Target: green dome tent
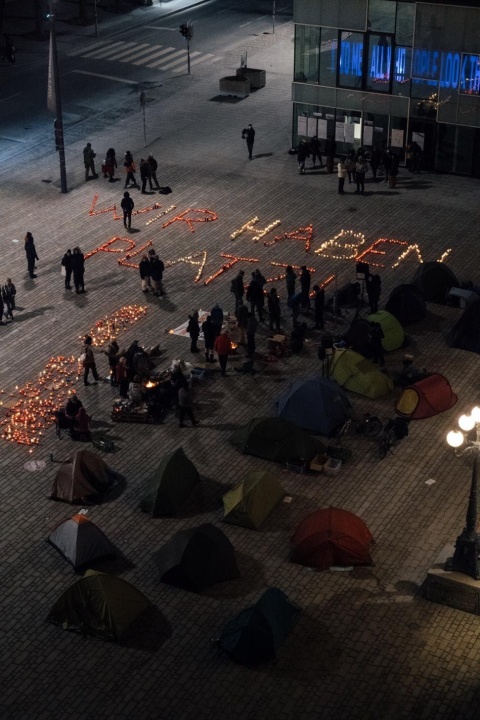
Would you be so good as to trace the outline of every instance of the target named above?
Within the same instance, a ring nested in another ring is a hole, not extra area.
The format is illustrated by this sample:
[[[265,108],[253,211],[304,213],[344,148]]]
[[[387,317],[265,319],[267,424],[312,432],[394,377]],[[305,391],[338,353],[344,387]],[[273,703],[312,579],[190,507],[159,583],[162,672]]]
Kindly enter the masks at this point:
[[[281,463],[285,463],[290,458],[302,458],[308,465],[317,453],[325,451],[325,446],[303,430],[292,423],[276,417],[261,417],[252,419],[248,424],[234,433],[230,438],[230,442],[244,453]]]
[[[174,515],[190,497],[195,487],[200,481],[199,474],[192,462],[187,458],[182,448],[178,448],[164,456],[149,484],[148,490],[139,507],[145,512],[151,513],[153,517],[169,515]]]
[[[146,610],[152,606],[151,602],[133,586],[124,580],[115,576],[88,570],[84,577],[66,590],[52,608],[48,616],[47,621],[68,630],[90,635],[104,639],[118,641],[135,620]]]
[[[250,471],[234,488],[223,496],[224,514],[223,520],[228,523],[252,529],[258,529],[276,505],[285,495],[285,491],[273,475],[265,471]]]
[[[330,362],[330,376],[343,388],[370,398],[375,399],[388,394],[393,388],[393,381],[380,371],[377,367],[362,356],[352,350],[346,349],[335,349]]]
[[[368,321],[378,323],[382,328],[384,336],[382,343],[383,348],[386,352],[395,350],[403,346],[405,338],[403,327],[395,316],[385,310],[381,310],[368,316]]]
[[[222,632],[219,641],[219,645],[229,656],[235,662],[248,665],[258,665],[275,659],[280,645],[286,638],[297,618],[299,611],[297,607],[291,603],[285,593],[276,588],[269,588],[254,605],[242,611],[233,619],[229,621]]]

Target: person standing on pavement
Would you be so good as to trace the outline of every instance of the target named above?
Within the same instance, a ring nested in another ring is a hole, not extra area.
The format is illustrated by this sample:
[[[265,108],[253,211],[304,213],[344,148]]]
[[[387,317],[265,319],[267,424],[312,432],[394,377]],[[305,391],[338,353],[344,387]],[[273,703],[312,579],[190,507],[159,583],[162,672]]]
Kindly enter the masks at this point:
[[[13,320],[13,311],[15,308],[15,302],[16,290],[15,286],[12,282],[11,278],[7,278],[6,283],[1,290],[1,295],[5,308],[5,317]],[[1,314],[0,317],[1,320]]]
[[[286,267],[285,276],[287,292],[287,298],[295,294],[295,281],[297,276],[292,267],[289,265]]]
[[[156,190],[160,189],[156,173],[158,168],[158,163],[152,155],[149,155],[147,159],[150,169],[151,181],[150,179],[150,189],[152,189],[152,185],[151,180],[155,182]]]
[[[420,170],[422,150],[418,143],[414,140],[411,144],[411,172],[413,173],[420,174]]]
[[[318,285],[314,285],[313,289],[315,293],[314,300],[315,326],[316,329],[324,329],[324,317],[323,317],[325,302],[325,292],[323,288]]]
[[[91,384],[88,380],[90,370],[91,371],[94,379],[94,385],[100,380],[97,370],[96,365],[95,358],[92,347],[93,341],[91,336],[86,335],[84,342],[84,357],[83,362],[84,374],[83,379],[85,387]]]
[[[263,322],[264,292],[262,286],[258,281],[256,273],[254,271],[251,275],[251,279],[248,288],[247,287],[246,299],[250,304],[250,311],[254,316],[257,309],[259,321]]]
[[[373,146],[371,152],[370,150],[369,159],[370,165],[372,172],[374,182],[378,181],[377,180],[377,171],[380,164],[380,159],[379,152],[376,146]]]
[[[380,367],[384,367],[385,363],[384,356],[384,350],[382,342],[384,338],[383,330],[380,324],[376,322],[370,322],[370,348],[372,356],[372,363],[378,363]]]
[[[345,194],[344,187],[345,181],[348,171],[345,163],[345,159],[342,157],[337,165],[338,187],[338,194]]]
[[[133,157],[130,151],[126,151],[124,158],[124,168],[127,175],[125,182],[125,189],[128,188],[130,183],[133,183],[133,187],[140,188],[136,181],[135,175],[136,167],[134,162]]]
[[[128,191],[125,191],[121,203],[121,207],[123,211],[123,223],[125,228],[131,229],[131,222],[132,212],[134,208],[134,202],[130,195]]]
[[[247,306],[242,302],[236,309],[235,314],[237,321],[237,327],[240,333],[239,343],[243,345],[245,344],[247,324],[248,322],[248,316],[249,314]]]
[[[399,160],[397,155],[391,150],[389,151],[390,161],[388,173],[388,180],[389,188],[394,189],[396,188],[397,178],[399,170]]]
[[[210,313],[212,324],[215,330],[215,338],[219,336],[222,330],[224,315],[222,308],[220,307],[218,303],[215,303]]]
[[[228,357],[232,349],[231,338],[228,329],[224,329],[220,335],[216,338],[214,348],[218,355],[221,372],[222,377],[225,377]]]
[[[250,123],[247,127],[242,130],[242,138],[246,140],[247,147],[249,155],[249,159],[252,160],[252,153],[254,144],[255,132],[253,127]]]
[[[142,291],[147,294],[151,288],[150,275],[150,262],[148,256],[144,254],[139,264],[139,274],[140,272]]]
[[[165,294],[163,286],[163,280],[164,264],[159,258],[156,254],[150,255],[150,276],[153,287],[153,294],[157,297],[164,296]]]
[[[72,258],[72,269],[75,288],[77,294],[85,293],[84,284],[84,256],[79,247],[78,246],[73,249]]]
[[[292,319],[294,328],[298,326],[298,319],[303,299],[303,292],[299,292],[292,295],[288,297],[288,305],[292,311]]]
[[[189,319],[187,327],[187,332],[189,333],[191,341],[190,352],[193,353],[198,353],[199,351],[197,344],[200,333],[199,316],[198,310],[193,310],[189,315]]]
[[[142,194],[148,194],[146,190],[146,185],[148,181],[149,183],[150,190],[152,190],[151,171],[149,162],[142,158],[141,157],[140,164],[140,175],[142,184],[141,191]]]
[[[25,250],[27,259],[27,263],[28,271],[30,278],[33,279],[38,276],[34,274],[35,266],[35,262],[39,260],[36,250],[33,237],[31,232],[27,232],[25,239]]]
[[[268,295],[268,302],[269,322],[270,330],[273,331],[274,329],[274,323],[275,325],[275,330],[278,334],[281,330],[280,325],[281,312],[280,307],[280,300],[277,293],[276,288],[271,288],[271,289]]]
[[[255,344],[255,337],[258,325],[254,314],[250,312],[248,315],[246,332],[247,336],[247,357],[252,358],[255,353],[256,342]]]
[[[379,308],[378,303],[380,298],[381,292],[381,277],[377,274],[373,274],[373,275],[369,273],[366,278],[366,289],[370,307],[371,314],[377,313]]]
[[[107,152],[102,167],[102,171],[105,178],[109,177],[109,182],[114,182],[114,175],[117,164],[115,150],[111,148],[107,150]]]
[[[188,385],[183,384],[179,386],[178,392],[179,422],[179,428],[185,428],[184,420],[186,415],[188,416],[193,426],[195,426],[199,424],[194,416],[190,394]]]
[[[356,163],[355,168],[356,182],[357,188],[356,193],[364,194],[365,188],[364,181],[365,183],[365,175],[368,168],[366,160],[363,154],[359,154]]]
[[[108,346],[106,351],[104,351],[107,357],[109,366],[110,374],[110,383],[113,387],[117,385],[116,374],[116,370],[119,360],[119,355],[120,349],[118,344],[115,339],[112,339]]]
[[[244,290],[244,271],[240,270],[235,278],[231,281],[231,291],[234,295],[235,298],[236,308],[243,302]]]
[[[322,168],[324,167],[322,158],[321,153],[321,144],[316,134],[310,141],[309,148],[310,146],[310,151],[312,158],[312,167],[315,168],[316,166],[316,160],[318,157],[319,163],[319,167]]]
[[[68,248],[62,259],[61,265],[64,269],[65,285],[65,289],[71,289],[72,262],[72,252]]]
[[[337,144],[332,135],[326,141],[325,147],[326,161],[327,173],[332,174],[334,169],[334,159],[336,154],[336,150]]]
[[[306,160],[310,155],[309,146],[307,143],[306,139],[302,139],[298,148],[297,151],[298,170],[300,174],[305,174],[305,164]]]
[[[94,159],[96,155],[92,148],[91,143],[87,143],[83,151],[84,164],[85,168],[85,181],[87,181],[91,178],[89,174],[91,170],[93,180],[98,178],[98,174],[96,173]]]
[[[308,270],[306,265],[301,266],[300,282],[302,294],[303,295],[302,308],[310,310],[311,305],[310,300],[311,273]]]
[[[205,351],[205,359],[206,363],[210,363],[214,362],[213,354],[216,335],[216,329],[212,321],[211,315],[208,315],[205,320],[202,324],[202,330],[204,339]]]

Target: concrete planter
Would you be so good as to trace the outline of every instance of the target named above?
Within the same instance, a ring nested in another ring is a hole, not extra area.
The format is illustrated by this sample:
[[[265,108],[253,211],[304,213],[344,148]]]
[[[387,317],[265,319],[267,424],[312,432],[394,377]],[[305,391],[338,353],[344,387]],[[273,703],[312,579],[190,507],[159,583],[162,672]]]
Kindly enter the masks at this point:
[[[263,88],[266,83],[266,71],[261,69],[247,68],[243,67],[236,70],[237,76],[242,76],[247,77],[250,81],[250,86],[251,90]]]
[[[247,97],[250,92],[250,83],[249,79],[242,75],[235,76],[228,76],[224,77],[219,80],[220,95],[233,96],[243,98]]]

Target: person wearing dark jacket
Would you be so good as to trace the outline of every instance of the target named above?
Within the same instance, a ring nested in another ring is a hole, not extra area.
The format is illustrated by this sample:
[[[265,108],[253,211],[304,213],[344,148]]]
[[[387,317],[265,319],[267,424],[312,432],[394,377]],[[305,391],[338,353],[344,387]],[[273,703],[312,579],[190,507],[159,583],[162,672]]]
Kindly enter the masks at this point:
[[[253,313],[248,313],[247,326],[246,330],[247,338],[247,357],[252,358],[255,353],[256,342],[255,344],[255,337],[258,325],[255,317]]]
[[[4,302],[2,293],[0,293],[0,324],[1,326],[5,325],[5,322],[3,321],[4,311]]]
[[[91,336],[86,336],[84,342],[84,358],[83,363],[84,373],[83,377],[84,385],[86,386],[90,385],[88,378],[91,369],[94,380],[95,385],[100,379],[97,370],[96,366],[95,357],[92,348],[93,341]]]
[[[193,310],[189,315],[189,321],[187,327],[187,332],[189,333],[191,341],[190,352],[195,353],[199,352],[197,345],[198,339],[200,332],[199,318],[199,314],[197,310]]]
[[[372,363],[378,363],[381,368],[385,365],[384,354],[384,350],[382,341],[384,338],[383,330],[380,324],[375,322],[370,322],[370,348],[372,356]]]
[[[252,154],[254,142],[255,135],[255,131],[250,123],[247,127],[242,130],[242,138],[246,140],[247,147],[249,155],[249,159],[252,160]]]
[[[150,154],[147,159],[150,169],[151,181],[152,179],[155,183],[156,189],[159,189],[160,187],[158,182],[156,173],[158,168],[158,164],[154,157]],[[152,188],[152,184],[150,180],[150,188]]]
[[[248,288],[247,287],[246,299],[250,304],[250,311],[254,316],[257,309],[259,321],[263,322],[264,292],[261,284],[259,283],[255,271],[251,275],[251,279]]]
[[[28,272],[31,279],[38,277],[34,274],[35,266],[35,261],[39,259],[36,250],[33,237],[31,232],[27,232],[25,239],[25,249],[27,260]]]
[[[183,385],[179,387],[177,396],[178,400],[179,414],[179,428],[183,428],[186,427],[184,423],[185,415],[188,416],[193,426],[198,425],[198,421],[195,419],[193,411],[188,385]]]
[[[270,330],[273,331],[274,329],[274,323],[275,325],[275,330],[278,334],[280,331],[280,319],[281,315],[280,304],[280,300],[277,293],[276,288],[271,288],[270,292],[268,295],[268,306],[269,318]]]
[[[310,297],[309,297],[311,281],[311,275],[306,266],[304,264],[301,268],[300,281],[301,289],[303,297],[302,307],[305,308],[310,309]]]
[[[150,274],[151,270],[150,263],[148,256],[144,254],[139,264],[139,274],[140,272],[142,291],[147,294],[151,288],[150,278]]]
[[[69,397],[66,404],[64,411],[64,415],[70,422],[73,428],[75,419],[79,411],[83,406],[82,402],[74,391]]]
[[[236,277],[231,281],[231,290],[233,293],[235,298],[236,308],[243,302],[244,290],[244,271],[240,270]]]
[[[133,183],[133,186],[138,188],[139,187],[136,181],[135,174],[136,168],[131,151],[126,151],[124,158],[124,166],[126,174],[125,188],[129,187],[129,183]]]
[[[325,145],[326,165],[328,173],[333,173],[334,167],[334,161],[336,153],[337,144],[333,136],[327,138]]]
[[[85,170],[85,181],[88,181],[90,178],[89,174],[91,170],[93,180],[94,179],[98,178],[98,174],[96,173],[94,160],[96,155],[91,145],[91,143],[87,143],[83,150],[83,154]]]
[[[287,298],[295,294],[295,285],[296,275],[291,265],[287,265],[285,273],[285,277],[287,290]]]
[[[324,320],[323,316],[325,303],[325,290],[318,285],[314,285],[313,289],[315,293],[314,300],[315,324],[315,329],[324,329]]]
[[[151,175],[151,171],[149,162],[142,158],[141,157],[140,164],[140,175],[142,184],[141,193],[143,194],[147,194],[146,188],[147,180],[149,183],[150,189],[152,189]]]
[[[368,274],[366,278],[366,289],[370,307],[371,314],[377,313],[379,308],[378,303],[380,298],[381,292],[381,280],[380,275],[376,274]]]
[[[297,150],[297,157],[299,173],[304,175],[305,171],[305,163],[306,159],[310,156],[310,152],[309,147],[306,140],[303,138]]]
[[[16,289],[14,284],[12,283],[11,278],[7,278],[7,282],[6,283],[1,290],[1,295],[3,302],[5,306],[5,317],[10,317],[13,321],[13,311],[15,308],[15,303]],[[2,319],[2,315],[0,315],[0,320]]]
[[[216,302],[210,313],[212,324],[215,330],[215,337],[219,336],[222,329],[224,317],[223,309]]]
[[[150,276],[154,290],[153,294],[157,297],[166,295],[163,288],[163,281],[164,263],[159,259],[157,255],[150,255]]]
[[[119,355],[120,349],[118,344],[115,340],[111,340],[108,346],[106,351],[104,351],[107,357],[110,371],[110,382],[113,387],[117,384],[116,377],[116,369],[119,359]]]
[[[73,251],[71,260],[73,276],[74,283],[77,294],[85,292],[84,285],[84,256],[79,247],[75,247]]]
[[[243,302],[235,309],[235,314],[237,321],[237,327],[240,333],[239,342],[241,345],[245,344],[246,336],[246,331],[248,319],[249,312],[247,306]]]
[[[105,178],[109,177],[109,182],[114,182],[114,174],[117,167],[116,154],[114,149],[110,147],[107,151],[102,167],[102,171]]]
[[[69,248],[64,255],[61,262],[62,267],[65,269],[65,289],[71,289],[72,262],[72,253]]]
[[[320,141],[316,135],[310,140],[310,151],[312,158],[312,165],[314,169],[316,166],[316,160],[318,157],[320,168],[324,167],[322,158],[321,153],[321,145]]]
[[[132,212],[134,208],[134,202],[130,195],[128,191],[125,191],[121,203],[121,207],[123,211],[123,223],[125,228],[131,229],[131,222]]]
[[[300,312],[301,307],[303,298],[303,293],[299,292],[295,294],[288,297],[288,305],[292,311],[292,316],[293,324],[294,328],[298,326],[298,319]]]
[[[202,324],[202,330],[204,339],[205,351],[205,359],[207,363],[209,362],[211,363],[215,361],[213,355],[215,339],[217,334],[216,332],[216,328],[212,321],[211,315],[208,315],[204,322]]]

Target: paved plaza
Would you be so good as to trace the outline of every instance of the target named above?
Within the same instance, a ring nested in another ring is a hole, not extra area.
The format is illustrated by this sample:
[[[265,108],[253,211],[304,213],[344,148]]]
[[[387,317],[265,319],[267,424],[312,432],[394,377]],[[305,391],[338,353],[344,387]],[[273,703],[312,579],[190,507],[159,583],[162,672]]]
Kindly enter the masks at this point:
[[[152,633],[152,642],[125,647],[64,631],[45,622],[50,607],[76,578],[70,566],[45,541],[52,527],[78,509],[48,499],[57,465],[47,458],[65,459],[77,446],[67,439],[58,440],[52,427],[31,454],[24,446],[0,441],[2,523],[0,530],[0,576],[1,580],[0,713],[2,720],[302,720],[374,720],[479,718],[480,618],[420,599],[419,587],[443,546],[453,541],[463,527],[470,477],[470,461],[454,458],[444,439],[459,413],[480,401],[479,356],[447,347],[445,336],[461,310],[430,304],[427,321],[409,329],[409,348],[418,366],[445,374],[460,399],[455,408],[434,418],[411,423],[409,437],[380,463],[374,443],[356,436],[344,439],[354,456],[337,477],[294,474],[268,462],[240,454],[227,440],[233,431],[253,417],[273,413],[272,403],[292,378],[322,370],[317,355],[320,334],[311,332],[303,352],[267,365],[253,377],[236,374],[231,363],[226,379],[216,374],[196,386],[194,400],[200,427],[181,429],[171,414],[162,425],[115,425],[109,418],[115,391],[106,384],[85,388],[77,382],[79,396],[102,432],[115,440],[116,453],[104,457],[127,481],[125,491],[113,501],[89,509],[89,515],[133,565],[121,574],[156,604],[164,619],[162,634]],[[79,356],[82,337],[95,323],[126,304],[147,304],[147,314],[118,338],[122,347],[137,339],[144,345],[161,344],[163,367],[176,357],[190,361],[189,340],[167,332],[185,322],[192,307],[209,310],[216,301],[233,313],[230,282],[237,269],[260,268],[268,278],[282,274],[275,262],[312,266],[314,282],[336,276],[337,287],[355,280],[355,244],[365,249],[381,238],[391,241],[377,246],[384,254],[364,258],[381,264],[383,304],[394,286],[411,280],[419,260],[439,260],[448,251],[447,263],[461,280],[479,281],[479,180],[402,172],[396,190],[368,182],[366,196],[338,196],[336,177],[317,171],[298,176],[295,158],[288,155],[291,139],[292,23],[233,48],[214,71],[182,76],[149,93],[147,107],[147,149],[143,150],[143,128],[136,95],[127,95],[113,118],[107,114],[67,129],[68,195],[59,193],[58,158],[46,141],[20,151],[5,144],[0,167],[2,216],[2,271],[16,282],[19,310],[13,323],[1,328],[0,388],[8,395],[40,374],[50,356]],[[100,160],[107,147],[114,146],[120,159],[128,148],[137,160],[151,152],[159,160],[159,182],[173,189],[171,196],[132,194],[138,210],[157,202],[163,207],[135,216],[129,237],[139,247],[150,240],[164,262],[182,260],[165,271],[166,299],[143,296],[137,271],[118,264],[119,255],[100,251],[86,260],[85,296],[65,292],[59,264],[65,249],[79,245],[85,254],[125,232],[111,212],[89,215],[95,193],[97,210],[120,204],[124,182],[83,181],[82,148],[90,140]],[[289,562],[290,538],[298,522],[313,509],[333,504],[362,516],[375,537],[374,566],[345,573],[316,572]],[[153,554],[177,531],[210,521],[227,533],[238,553],[242,577],[198,596],[160,584]],[[268,586],[281,588],[302,612],[276,663],[252,670],[232,663],[211,642],[228,619],[255,601]],[[153,519],[137,509],[147,481],[163,455],[181,445],[203,477],[204,506],[174,519]],[[221,524],[221,494],[250,469],[270,469],[293,500],[277,507],[259,532]],[[246,48],[250,65],[267,70],[267,86],[239,103],[218,100],[218,77],[233,73]],[[356,412],[392,416],[395,395],[376,401],[350,396]],[[28,279],[22,238],[31,230],[40,258],[35,282]],[[311,251],[295,238],[268,244],[274,235],[313,225]],[[259,230],[279,220],[278,226],[255,243],[251,232],[230,236],[255,216]],[[176,213],[199,218],[198,208],[219,216],[211,222],[162,224]],[[241,130],[250,121],[257,131],[253,159],[250,163]],[[204,285],[228,261],[221,253],[248,258]],[[199,267],[183,260],[206,251],[202,278],[194,283]],[[327,329],[340,334],[354,317],[352,312],[335,324],[328,318]],[[387,369],[400,370],[404,349],[387,356]],[[284,281],[279,282],[286,330],[291,330],[290,311],[286,308]],[[40,472],[27,472],[23,465],[30,459],[48,460]],[[258,332],[257,350],[266,353],[267,327]],[[106,357],[98,357],[99,374],[107,373]],[[148,221],[173,204],[164,220]]]

